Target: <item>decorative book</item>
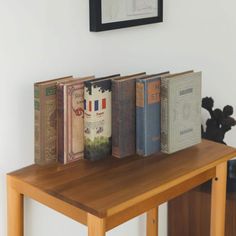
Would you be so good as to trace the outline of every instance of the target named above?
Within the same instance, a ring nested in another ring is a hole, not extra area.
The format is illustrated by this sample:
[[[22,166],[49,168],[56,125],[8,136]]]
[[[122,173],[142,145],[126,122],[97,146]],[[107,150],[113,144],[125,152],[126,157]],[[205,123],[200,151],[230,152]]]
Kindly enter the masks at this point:
[[[111,119],[111,80],[120,76],[121,75],[114,75],[106,77],[100,78],[88,81],[85,82],[85,87],[84,91],[85,97],[84,103],[85,115],[84,120],[85,152],[85,158],[91,160],[98,160],[107,157],[111,155],[111,138],[112,134]]]
[[[132,155],[136,153],[136,79],[144,77],[146,73],[139,73],[141,74],[132,75],[113,80],[112,83],[112,155],[116,157],[121,158]]]
[[[195,72],[187,72],[173,75],[165,76],[161,78],[161,148],[162,152],[167,153],[171,153],[176,152],[182,149],[192,146],[201,142],[201,82],[202,76],[201,72],[193,73]]]
[[[156,152],[160,151],[160,81],[161,77],[157,75],[141,79],[138,79],[136,83],[136,150],[138,155],[148,156]]]
[[[72,76],[67,76],[69,77],[60,78],[43,82],[39,82],[34,84],[34,100],[35,122],[35,163],[41,165],[46,164],[57,161],[57,101],[57,93],[56,84],[60,82],[72,80]]]
[[[95,77],[87,77],[85,78],[77,79],[73,81],[66,82],[58,84],[58,157],[60,163],[66,164],[84,158],[84,135],[83,131],[84,129],[84,81],[93,79]]]

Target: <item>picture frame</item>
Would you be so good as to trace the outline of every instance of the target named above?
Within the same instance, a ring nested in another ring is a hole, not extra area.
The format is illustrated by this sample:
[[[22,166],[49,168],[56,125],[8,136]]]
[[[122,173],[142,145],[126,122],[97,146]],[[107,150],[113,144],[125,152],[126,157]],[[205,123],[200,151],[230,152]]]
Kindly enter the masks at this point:
[[[163,22],[163,0],[90,0],[89,4],[90,4],[90,32],[96,32],[110,30],[147,24]]]

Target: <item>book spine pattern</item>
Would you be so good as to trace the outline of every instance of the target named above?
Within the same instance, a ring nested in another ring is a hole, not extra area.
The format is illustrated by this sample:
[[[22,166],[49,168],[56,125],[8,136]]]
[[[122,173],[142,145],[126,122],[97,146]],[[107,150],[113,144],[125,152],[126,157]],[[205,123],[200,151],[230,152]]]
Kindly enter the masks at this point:
[[[191,73],[183,75],[180,77],[169,81],[168,96],[168,108],[169,112],[168,117],[168,153],[173,153],[201,142],[201,78],[201,71],[196,73]]]
[[[116,94],[115,97],[115,102],[119,103],[119,112],[116,112],[117,119],[118,123],[117,122],[118,135],[118,142],[117,151],[113,151],[114,156],[120,158],[121,158],[132,155],[136,153],[136,116],[135,118],[136,112],[136,79],[131,80],[119,82],[114,82],[117,83],[119,96],[116,98]],[[117,101],[116,101],[117,98],[119,100]],[[120,155],[115,155],[118,154]]]
[[[91,85],[88,81],[85,86],[85,127],[84,131],[85,135],[85,158],[91,160],[97,160],[105,158],[111,155],[111,147],[112,143],[111,138],[112,134],[111,133],[112,128],[111,119],[112,114],[111,109],[111,95],[112,97],[111,88],[111,80],[107,80],[101,81],[95,83]]]
[[[166,79],[162,78],[161,81],[161,151],[165,153],[168,153],[168,116],[168,82]]]
[[[141,81],[140,80],[136,82],[136,151],[138,155],[144,155],[145,151],[145,138],[146,140],[145,133],[145,109],[144,111],[145,103],[145,87],[144,89],[145,84]]]
[[[65,126],[64,117],[64,89],[63,85],[59,85],[57,89],[57,111],[58,119],[58,146],[57,144],[58,152],[58,161],[62,163],[64,163],[64,146],[65,148],[64,131]]]
[[[35,86],[35,107],[38,109],[35,109],[35,164],[43,165],[57,161],[57,116],[56,86],[54,82],[54,85],[43,86],[39,85]]]
[[[43,134],[43,138],[44,142],[43,147],[44,156],[42,161],[46,163],[56,162],[57,160],[57,100],[56,85],[55,83],[55,85],[51,85],[45,88],[45,90],[43,89],[44,94],[43,99],[43,106],[42,111],[44,115],[43,117],[43,121],[41,129],[41,133]]]
[[[65,156],[65,163],[68,163],[76,161],[80,159],[83,159],[84,155],[84,99],[84,82],[80,82],[75,85],[70,85],[66,86],[66,102],[64,108],[65,122],[64,137],[66,134],[65,143],[65,152],[64,150]]]
[[[40,126],[40,120],[41,122],[40,114],[41,116],[40,107],[40,90],[38,86],[36,85],[34,85],[34,141],[35,145],[34,149],[35,155],[34,154],[35,159],[35,163],[39,163],[41,159],[41,143]]]
[[[119,115],[120,111],[119,102],[119,83],[115,83],[113,80],[112,85],[112,155],[116,157],[118,157],[120,156],[119,143]]]

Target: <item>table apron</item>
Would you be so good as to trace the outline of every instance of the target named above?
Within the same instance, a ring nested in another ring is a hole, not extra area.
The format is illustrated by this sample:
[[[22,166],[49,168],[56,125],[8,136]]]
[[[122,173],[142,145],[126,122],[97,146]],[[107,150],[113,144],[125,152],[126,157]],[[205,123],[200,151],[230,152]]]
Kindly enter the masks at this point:
[[[104,218],[106,231],[108,231],[121,224],[152,209],[170,200],[215,177],[216,175],[216,168],[214,167],[176,185],[160,193],[142,201],[135,204],[113,215]],[[89,213],[77,207],[63,201],[43,191],[38,188],[27,183],[19,180],[16,178],[8,176],[9,182],[12,188],[13,188],[18,192],[33,199],[73,219],[77,221],[82,224],[87,225],[87,217]]]
[[[87,225],[87,212],[84,211],[79,208],[57,198],[43,191],[38,188],[31,185],[27,183],[10,176],[8,176],[9,181],[12,188],[13,188],[18,192],[49,207],[50,208],[55,210],[75,220],[84,225]]]
[[[184,193],[216,177],[216,168],[214,167],[189,179],[184,181],[179,184],[172,187],[148,199],[146,199],[124,210],[117,213],[106,218],[106,231],[108,231],[121,224],[148,211]]]

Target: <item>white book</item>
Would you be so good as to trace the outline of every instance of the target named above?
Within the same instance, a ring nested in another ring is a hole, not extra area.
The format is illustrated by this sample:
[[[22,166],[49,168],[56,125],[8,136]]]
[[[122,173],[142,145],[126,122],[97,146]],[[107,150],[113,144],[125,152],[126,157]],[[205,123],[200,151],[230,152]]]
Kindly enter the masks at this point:
[[[161,80],[161,150],[162,152],[170,154],[197,144],[201,142],[201,90],[202,72],[191,72],[186,72],[162,77]]]

